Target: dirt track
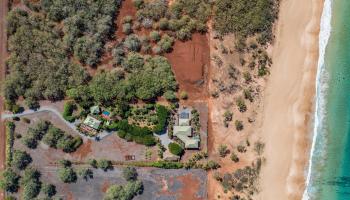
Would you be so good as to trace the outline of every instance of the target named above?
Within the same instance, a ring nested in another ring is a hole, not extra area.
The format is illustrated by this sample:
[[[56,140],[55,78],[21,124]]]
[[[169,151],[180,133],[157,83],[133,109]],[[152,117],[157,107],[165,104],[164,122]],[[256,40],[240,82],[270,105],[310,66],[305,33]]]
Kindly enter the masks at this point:
[[[6,0],[2,0],[0,3],[0,78],[0,84],[4,82],[5,76],[5,61],[7,57],[7,53],[6,42],[7,40],[5,27],[6,29],[6,23],[5,19],[8,11],[8,1]],[[5,139],[6,141],[5,128],[4,124],[0,119],[0,171],[4,169],[5,167],[5,159],[6,155],[5,150]],[[0,115],[3,111],[4,106],[4,102],[3,98],[0,98]],[[2,190],[0,194],[0,199],[3,200],[4,198],[4,194]]]

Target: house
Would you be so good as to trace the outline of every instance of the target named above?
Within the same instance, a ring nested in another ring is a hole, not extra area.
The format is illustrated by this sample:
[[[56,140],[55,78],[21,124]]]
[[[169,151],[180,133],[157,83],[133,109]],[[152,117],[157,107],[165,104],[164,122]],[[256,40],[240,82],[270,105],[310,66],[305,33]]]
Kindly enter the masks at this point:
[[[190,124],[190,110],[186,109],[183,110],[178,113],[178,125],[175,125],[173,128],[173,136],[177,137],[180,140],[185,144],[185,148],[188,149],[199,149],[200,147],[200,138],[197,134],[197,136],[193,136],[193,133],[192,128]]]
[[[103,111],[101,115],[102,118],[109,121],[110,119],[111,121],[111,113],[107,111]]]
[[[98,120],[91,116],[87,116],[87,117],[84,121],[80,126],[80,130],[87,133],[91,135],[97,135],[98,133],[99,128],[101,124],[101,121]]]
[[[88,117],[84,120],[83,124],[84,124],[94,129],[98,130],[100,126],[101,122],[101,121],[98,120],[91,116],[86,116]]]
[[[92,106],[90,109],[90,113],[94,115],[98,115],[100,113],[100,109],[99,106],[95,105],[97,106]]]
[[[187,109],[182,110],[179,114],[179,125],[182,126],[189,126],[190,124],[190,111]]]

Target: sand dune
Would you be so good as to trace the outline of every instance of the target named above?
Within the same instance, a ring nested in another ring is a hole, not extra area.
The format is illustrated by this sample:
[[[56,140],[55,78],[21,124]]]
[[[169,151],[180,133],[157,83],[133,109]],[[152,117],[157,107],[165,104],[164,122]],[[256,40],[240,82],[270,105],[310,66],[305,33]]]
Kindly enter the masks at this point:
[[[266,164],[262,172],[261,186],[262,190],[258,198],[262,200],[270,200],[279,199],[283,200],[292,199],[300,199],[304,190],[306,164],[308,159],[310,142],[315,90],[315,83],[318,55],[318,39],[320,19],[322,11],[323,0],[284,0],[281,4],[280,14],[276,32],[276,41],[273,52],[273,64],[265,95],[263,124],[261,128],[262,136],[266,143]]]

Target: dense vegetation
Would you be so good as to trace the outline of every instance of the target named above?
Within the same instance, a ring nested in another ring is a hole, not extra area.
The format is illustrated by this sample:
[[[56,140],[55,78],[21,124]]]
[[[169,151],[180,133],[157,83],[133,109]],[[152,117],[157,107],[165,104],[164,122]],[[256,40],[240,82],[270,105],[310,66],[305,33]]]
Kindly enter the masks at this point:
[[[171,143],[167,146],[169,147],[169,151],[173,154],[179,156],[183,155],[184,151],[184,150],[179,144],[175,143]]]
[[[155,137],[154,139],[153,133],[149,128],[145,127],[139,127],[134,125],[130,125],[126,120],[121,120],[123,121],[119,121],[117,124],[118,133],[119,137],[126,139],[128,141],[135,141],[136,143],[143,144],[147,146],[152,146],[156,144]]]
[[[278,0],[234,0],[236,1],[228,0],[217,0],[216,5],[214,21],[214,26],[221,34],[234,33],[240,36],[244,37],[253,35],[257,33],[261,33],[268,41],[272,39],[272,25],[277,17],[277,8]]]

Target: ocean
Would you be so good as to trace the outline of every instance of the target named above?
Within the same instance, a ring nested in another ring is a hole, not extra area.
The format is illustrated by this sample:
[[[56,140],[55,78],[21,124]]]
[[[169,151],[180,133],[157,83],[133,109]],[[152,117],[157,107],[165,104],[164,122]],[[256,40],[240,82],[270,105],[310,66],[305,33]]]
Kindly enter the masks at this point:
[[[320,54],[318,65],[316,101],[314,131],[309,167],[307,173],[307,186],[302,200],[350,200],[350,0],[325,0],[321,23],[321,28],[319,42],[320,46],[319,50]]]

